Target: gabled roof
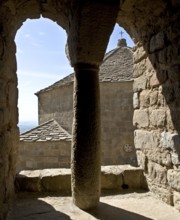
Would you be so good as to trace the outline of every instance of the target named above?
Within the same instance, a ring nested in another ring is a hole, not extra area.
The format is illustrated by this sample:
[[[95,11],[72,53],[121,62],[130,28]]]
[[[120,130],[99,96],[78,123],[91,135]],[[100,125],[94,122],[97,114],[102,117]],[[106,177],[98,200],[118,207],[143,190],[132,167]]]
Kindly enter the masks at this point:
[[[31,141],[29,142],[38,141],[58,141],[60,140],[71,141],[71,135],[65,130],[54,120],[51,120],[38,126],[26,132],[21,134],[20,137],[20,141]]]
[[[41,90],[34,94],[38,95],[40,93],[46,92],[55,88],[66,85],[66,86],[72,84],[74,81],[74,73],[71,73],[71,74],[58,81],[51,85]]]
[[[103,62],[100,67],[99,76],[100,83],[101,82],[114,82],[127,81],[132,80],[133,70],[133,53],[131,48],[127,47],[126,43],[125,41],[125,45],[122,45],[112,50],[105,55]],[[48,87],[41,90],[36,93],[36,95],[46,92],[59,87],[72,84],[74,80],[74,72],[66,77],[56,82]],[[120,39],[124,41],[126,40],[124,39]]]
[[[123,81],[132,80],[133,70],[133,53],[131,49],[127,47],[119,47],[109,52],[104,58],[104,60],[101,66],[100,67],[99,76],[100,82],[118,82]]]

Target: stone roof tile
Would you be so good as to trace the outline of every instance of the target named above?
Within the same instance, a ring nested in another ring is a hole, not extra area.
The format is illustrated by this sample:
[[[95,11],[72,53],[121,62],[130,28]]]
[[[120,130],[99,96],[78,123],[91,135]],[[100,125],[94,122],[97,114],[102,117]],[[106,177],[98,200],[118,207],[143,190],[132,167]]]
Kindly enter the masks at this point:
[[[26,132],[21,134],[20,137],[20,141],[58,141],[60,140],[71,141],[71,135],[65,130],[54,120],[51,120],[38,126]]]
[[[101,82],[114,82],[127,81],[132,80],[133,70],[133,53],[131,48],[125,46],[121,46],[114,49],[107,53],[106,54],[104,58],[103,62],[100,67],[99,76],[100,83]],[[47,92],[58,87],[72,84],[74,80],[74,73],[73,73],[56,82],[50,86],[39,91],[35,94],[37,95],[41,93]]]

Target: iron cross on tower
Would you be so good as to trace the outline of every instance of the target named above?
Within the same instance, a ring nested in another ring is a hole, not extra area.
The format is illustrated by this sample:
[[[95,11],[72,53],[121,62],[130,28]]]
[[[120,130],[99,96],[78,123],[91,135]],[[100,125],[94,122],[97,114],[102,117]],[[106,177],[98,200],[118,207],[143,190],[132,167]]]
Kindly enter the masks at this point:
[[[121,40],[122,39],[124,32],[122,30],[119,32],[121,36]]]

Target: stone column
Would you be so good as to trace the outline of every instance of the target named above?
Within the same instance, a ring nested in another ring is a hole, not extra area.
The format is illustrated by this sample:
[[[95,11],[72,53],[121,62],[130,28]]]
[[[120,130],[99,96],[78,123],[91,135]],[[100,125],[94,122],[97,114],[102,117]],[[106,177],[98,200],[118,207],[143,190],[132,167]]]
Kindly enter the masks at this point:
[[[99,68],[97,66],[88,64],[76,64],[75,68],[74,93],[74,111],[73,132],[71,165],[72,171],[72,186],[73,202],[80,208],[85,210],[97,206],[99,201],[100,191],[100,155],[101,151],[100,146],[100,102],[98,72]]]

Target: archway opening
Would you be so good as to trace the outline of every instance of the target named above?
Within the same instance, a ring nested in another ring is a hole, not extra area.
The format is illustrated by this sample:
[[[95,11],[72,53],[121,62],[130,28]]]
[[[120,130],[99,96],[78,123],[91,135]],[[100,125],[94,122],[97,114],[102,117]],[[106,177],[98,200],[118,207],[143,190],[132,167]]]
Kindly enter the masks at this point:
[[[21,155],[18,161],[20,164],[18,170],[31,169],[55,168],[70,167],[70,153],[71,155],[70,145],[73,113],[73,79],[72,68],[69,67],[69,61],[67,60],[64,48],[66,43],[66,36],[64,32],[50,20],[42,18],[38,20],[27,20],[16,36],[16,41],[18,49],[17,58],[18,64],[19,94],[19,113],[21,133],[27,129],[27,133],[21,135],[19,151]],[[136,158],[133,140],[133,131],[132,118],[133,114],[132,99],[132,71],[133,67],[132,60],[132,51],[133,41],[124,29],[120,27],[116,24],[107,47],[105,58],[111,61],[104,61],[102,65],[110,65],[109,73],[100,68],[101,111],[102,125],[102,165],[119,165],[127,164],[136,165]],[[52,130],[54,126],[54,119],[61,128],[61,132],[63,132],[65,143],[60,143],[64,140],[58,140],[47,131],[52,129],[51,133],[56,132]],[[116,76],[116,80],[110,81],[101,79],[103,74],[112,79]],[[125,41],[125,45],[118,46],[118,41]],[[37,99],[34,95],[35,91],[38,98],[38,104]],[[122,117],[127,121],[122,123]],[[31,132],[32,126],[36,128]],[[57,145],[56,148],[54,151],[54,145]],[[44,144],[42,148],[41,140]],[[65,144],[66,148],[62,148]],[[59,153],[56,152],[57,148]]]
[[[39,104],[35,93],[44,88],[54,83],[72,72],[69,62],[65,53],[65,48],[67,37],[65,31],[59,27],[56,23],[48,19],[41,18],[32,20],[28,19],[18,31],[15,40],[17,48],[16,59],[17,57],[17,71],[19,95],[18,103],[19,113],[19,123],[20,133],[28,132],[38,126],[39,126],[39,117],[38,106]],[[53,162],[49,165],[47,161],[53,161],[53,155],[46,152],[44,157],[40,157],[42,150],[42,142],[37,142],[34,140],[40,140],[42,135],[46,138],[44,134],[45,130],[41,132],[32,134],[25,140],[22,139],[20,134],[20,139],[18,151],[18,158],[17,171],[29,168],[32,169],[40,168],[39,166],[47,163],[47,166],[53,167]],[[50,99],[49,106],[55,105],[52,99]],[[53,143],[49,142],[47,147],[51,148]],[[53,117],[49,119],[53,119]]]
[[[67,37],[65,31],[61,28],[54,22],[48,19],[42,18],[36,20],[34,19],[32,20],[28,19],[18,31],[16,35],[15,41],[17,46],[17,51],[16,55],[18,68],[17,66],[19,97],[18,103],[19,111],[19,125],[21,133],[33,127],[38,125],[38,108],[37,99],[34,93],[46,87],[70,73],[72,71],[65,53],[65,46]]]

